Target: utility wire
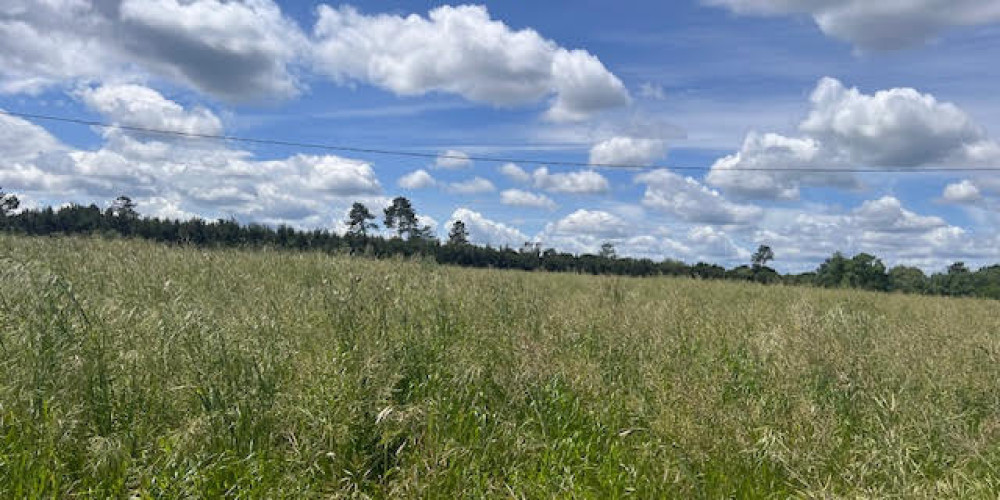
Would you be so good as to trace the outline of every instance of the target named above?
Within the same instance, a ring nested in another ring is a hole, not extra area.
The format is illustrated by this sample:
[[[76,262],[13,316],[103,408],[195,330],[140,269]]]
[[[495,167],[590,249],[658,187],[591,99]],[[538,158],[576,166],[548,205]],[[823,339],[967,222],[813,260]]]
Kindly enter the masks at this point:
[[[713,167],[652,165],[617,164],[548,160],[521,158],[428,153],[422,152],[313,143],[189,132],[118,124],[61,116],[0,110],[0,114],[14,117],[77,124],[102,128],[189,138],[228,141],[264,145],[271,145],[345,152],[434,159],[449,159],[501,163],[515,163],[537,165],[624,169],[666,169],[678,171],[709,171]],[[912,168],[895,167],[883,168],[820,168],[798,167],[784,168],[762,167],[749,167],[730,170],[734,172],[785,172],[816,173],[910,173],[971,172],[975,171],[990,172],[1000,171],[1000,167],[934,167]]]

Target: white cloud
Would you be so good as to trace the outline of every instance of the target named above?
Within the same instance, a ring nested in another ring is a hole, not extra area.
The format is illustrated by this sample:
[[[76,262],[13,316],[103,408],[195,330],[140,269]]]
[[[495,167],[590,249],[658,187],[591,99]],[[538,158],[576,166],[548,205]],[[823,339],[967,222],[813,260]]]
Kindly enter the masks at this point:
[[[844,162],[829,155],[820,142],[811,138],[793,138],[775,134],[765,134],[749,133],[746,138],[740,152],[721,158],[715,162],[706,178],[707,183],[724,189],[727,193],[741,198],[794,200],[799,198],[801,184],[827,185],[845,188],[856,187],[856,182],[851,174],[828,172],[809,172],[818,168],[835,169],[849,166]]]
[[[622,136],[617,136],[598,143],[590,149],[589,162],[594,165],[648,166],[658,159],[663,157],[665,153],[665,145],[662,140]]]
[[[529,241],[529,237],[516,228],[488,219],[479,213],[463,207],[454,211],[447,224],[448,228],[456,221],[461,220],[469,232],[469,240],[474,243],[489,245],[496,247],[508,247],[519,248],[524,242]]]
[[[492,182],[484,178],[478,176],[471,179],[464,181],[450,183],[447,188],[448,192],[466,195],[486,193],[495,191],[496,189]]]
[[[96,87],[87,87],[77,92],[84,103],[89,107],[109,118],[116,124],[136,127],[175,131],[196,134],[219,134],[222,130],[222,123],[216,115],[205,108],[197,107],[191,110],[187,110],[176,102],[166,99],[158,92],[148,87],[132,84],[113,84]]]
[[[911,167],[930,164],[963,163],[970,161],[967,152],[970,148],[982,150],[991,142],[985,132],[963,111],[953,104],[939,101],[931,94],[922,94],[911,88],[897,88],[879,91],[872,95],[863,94],[856,88],[846,88],[840,81],[825,77],[818,84],[811,97],[812,110],[800,127],[803,132],[845,155],[851,163],[883,167]]]
[[[610,185],[606,178],[592,170],[585,170],[574,172],[551,174],[546,166],[535,170],[532,175],[533,183],[536,188],[555,193],[582,194],[600,194],[609,191]]]
[[[915,265],[930,270],[939,270],[954,260],[963,260],[983,262],[996,260],[1000,255],[992,241],[996,234],[979,234],[949,224],[940,217],[918,214],[903,207],[899,200],[889,195],[881,198],[867,201],[847,213],[839,214],[804,212],[778,224],[770,224],[755,231],[754,242],[772,245],[779,259],[796,268],[813,268],[837,250],[850,255],[866,252],[884,259],[887,265]]]
[[[949,184],[944,188],[941,199],[944,202],[958,204],[971,204],[979,202],[984,199],[983,192],[985,190],[996,191],[992,188],[998,187],[992,182],[984,182],[980,180],[973,181],[973,180],[966,179],[959,182]],[[983,184],[983,189],[980,188],[979,184]]]
[[[513,163],[506,163],[499,168],[500,173],[515,182],[524,183],[528,183],[532,181],[532,176],[527,172],[517,165]]]
[[[765,15],[800,14],[809,14],[824,33],[849,42],[862,49],[885,50],[904,48],[928,41],[946,30],[957,27],[983,25],[1000,22],[1000,4],[989,0],[913,0],[891,1],[855,0],[702,0],[706,4],[724,6],[738,13]]]
[[[36,92],[45,87],[75,81],[138,79],[150,74],[176,81],[217,97],[234,101],[291,96],[298,92],[299,84],[291,68],[306,46],[306,39],[296,24],[285,17],[271,0],[227,2],[216,0],[123,0],[119,2],[92,2],[80,0],[54,0],[43,2],[12,0],[13,4],[0,9],[0,43],[5,49],[0,55],[0,90],[8,92]]]
[[[887,233],[917,233],[944,227],[948,224],[938,216],[921,216],[903,208],[899,200],[891,196],[886,196],[879,199],[867,201],[852,212],[853,222],[859,227],[865,230]]]
[[[5,163],[27,161],[31,161],[47,153],[54,152],[65,149],[61,142],[50,134],[43,128],[23,119],[0,113],[0,149]]]
[[[426,226],[432,234],[436,234],[439,227],[439,224],[436,219],[428,215],[418,214],[416,218],[417,218],[417,224],[422,227]]]
[[[233,216],[262,223],[289,223],[302,227],[321,227],[329,223],[330,214],[356,200],[369,201],[381,199],[382,188],[371,165],[365,162],[329,155],[297,155],[282,159],[258,160],[248,151],[229,149],[225,144],[209,141],[164,140],[139,134],[109,133],[104,136],[105,142],[96,149],[80,150],[62,145],[41,128],[19,118],[0,116],[0,155],[12,159],[0,166],[0,183],[11,190],[21,192],[34,199],[45,200],[59,192],[60,199],[51,201],[102,202],[125,193],[138,201],[143,212],[157,215],[174,214],[197,214],[208,218]],[[135,119],[154,120],[158,111],[164,111],[161,119],[196,130],[216,126],[212,116],[197,110],[188,110],[150,89],[114,88],[104,93],[99,89],[79,94],[84,102],[113,116],[131,109],[141,110]]]
[[[716,227],[701,225],[688,226],[676,236],[664,227],[651,227],[636,223],[605,211],[580,209],[563,218],[546,225],[537,238],[544,246],[579,254],[585,253],[596,254],[604,243],[613,243],[619,256],[662,260],[666,258],[683,260],[691,262],[700,261],[731,263],[748,260],[750,253],[736,242],[728,233]]]
[[[685,243],[669,237],[648,234],[630,237],[615,244],[618,255],[640,258],[647,258],[658,261],[668,258],[677,260],[690,259],[695,253],[693,249]],[[592,252],[598,251],[596,247],[588,250]]]
[[[459,169],[466,168],[472,165],[472,162],[467,154],[461,151],[455,150],[447,150],[439,155],[436,159],[434,166],[441,169]]]
[[[599,111],[629,103],[629,96],[620,80],[608,71],[598,59],[585,51],[564,49],[530,29],[515,31],[499,21],[493,20],[484,6],[443,6],[431,10],[427,16],[365,15],[350,7],[334,8],[322,4],[317,10],[319,18],[314,29],[316,69],[339,81],[364,81],[402,95],[420,95],[432,92],[454,93],[473,101],[501,106],[520,105],[537,102],[550,96],[555,97],[545,116],[556,121],[579,120]]]
[[[720,193],[705,186],[693,178],[684,177],[664,169],[660,169],[637,175],[634,181],[646,184],[646,190],[642,202],[646,207],[673,215],[684,221],[694,223],[727,225],[732,224],[747,224],[759,218],[762,214],[761,209],[755,206],[738,204],[727,201]]]
[[[739,259],[746,259],[750,257],[750,252],[738,246],[727,233],[711,226],[697,226],[690,229],[687,235],[687,242],[692,248],[692,252],[697,255],[699,260],[717,261],[721,259],[728,261]]]
[[[630,231],[630,225],[622,219],[610,213],[598,210],[592,211],[580,209],[557,221],[547,225],[544,232],[549,235],[560,236],[577,236],[581,235],[612,239],[626,237]]]
[[[748,134],[740,151],[717,160],[706,178],[707,182],[736,197],[768,199],[798,199],[802,185],[823,186],[851,189],[860,186],[855,176],[847,172],[825,172],[855,168],[915,168],[925,166],[990,165],[1000,162],[1000,147],[967,114],[951,103],[939,102],[934,96],[906,88],[883,90],[869,96],[832,78],[823,78],[811,95],[812,110],[800,126],[803,137],[788,137],[777,134]]]
[[[505,205],[522,207],[546,209],[551,210],[556,209],[556,203],[550,198],[544,195],[516,189],[509,189],[501,192],[501,203]]]
[[[258,162],[258,165],[263,165],[273,172],[283,174],[280,183],[289,186],[297,186],[294,192],[321,193],[338,196],[365,195],[373,195],[381,192],[381,187],[370,164],[366,162],[329,155],[308,155],[298,154],[284,160]]]
[[[536,236],[536,240],[540,241],[545,246],[576,254],[589,253],[594,254],[598,252],[603,243],[610,242],[619,247],[619,255],[625,255],[632,251],[626,242],[638,236],[634,234],[635,227],[616,215],[604,211],[580,209],[563,218],[547,224],[541,233]]]
[[[403,176],[398,180],[397,185],[402,188],[412,190],[424,189],[435,186],[437,182],[425,169],[419,169]]]

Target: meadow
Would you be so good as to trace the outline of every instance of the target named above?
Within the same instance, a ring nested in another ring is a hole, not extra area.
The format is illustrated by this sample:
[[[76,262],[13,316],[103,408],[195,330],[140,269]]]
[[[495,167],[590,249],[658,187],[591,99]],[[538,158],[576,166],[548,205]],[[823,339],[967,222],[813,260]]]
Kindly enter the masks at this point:
[[[0,235],[0,498],[292,498],[363,497],[382,498],[764,498],[815,497],[997,498],[1000,481],[1000,301],[953,299],[671,278],[628,278],[452,268],[420,260],[376,260],[315,252],[216,250],[97,238],[31,238]]]

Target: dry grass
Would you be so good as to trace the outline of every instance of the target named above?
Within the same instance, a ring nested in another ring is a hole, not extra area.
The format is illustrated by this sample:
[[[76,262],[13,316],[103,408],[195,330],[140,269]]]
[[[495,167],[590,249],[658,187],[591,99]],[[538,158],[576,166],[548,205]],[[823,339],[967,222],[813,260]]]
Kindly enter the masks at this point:
[[[1000,303],[666,279],[636,279],[468,270],[417,262],[364,260],[315,254],[177,249],[137,241],[0,238],[0,497],[390,497],[817,497],[996,498],[1000,483]]]

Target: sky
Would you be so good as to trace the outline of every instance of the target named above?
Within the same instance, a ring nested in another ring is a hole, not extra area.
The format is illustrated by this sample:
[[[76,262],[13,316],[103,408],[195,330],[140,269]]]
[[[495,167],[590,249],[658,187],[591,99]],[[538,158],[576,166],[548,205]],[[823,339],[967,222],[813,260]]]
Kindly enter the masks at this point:
[[[523,2],[480,4],[374,1],[347,4],[261,0],[6,0],[0,8],[0,110],[202,135],[221,135],[306,144],[422,153],[423,157],[171,136],[0,114],[0,185],[30,207],[71,203],[107,205],[118,195],[129,195],[145,216],[221,219],[343,231],[350,204],[360,200],[378,214],[394,196],[406,196],[442,238],[454,220],[463,220],[474,243],[518,247],[529,241],[573,253],[595,252],[607,241],[623,256],[744,265],[759,244],[772,246],[780,272],[810,271],[834,252],[876,254],[888,265],[914,265],[933,272],[961,260],[973,267],[1000,263],[1000,169],[1000,104],[995,84],[1000,78],[1000,0],[730,0]]]

